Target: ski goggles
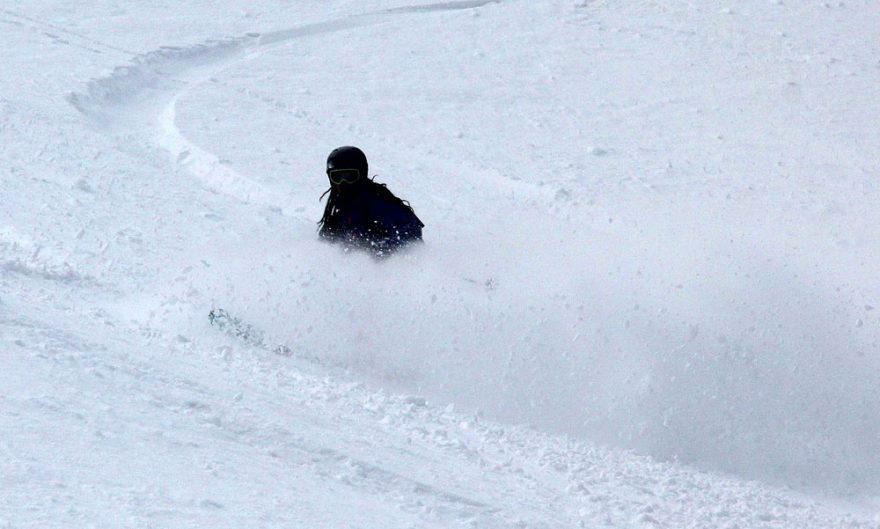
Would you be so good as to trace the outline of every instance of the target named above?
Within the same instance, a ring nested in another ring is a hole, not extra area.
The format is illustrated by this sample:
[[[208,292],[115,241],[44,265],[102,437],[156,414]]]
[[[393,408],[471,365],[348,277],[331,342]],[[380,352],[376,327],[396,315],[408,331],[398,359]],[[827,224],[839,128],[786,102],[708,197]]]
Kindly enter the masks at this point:
[[[348,184],[352,184],[359,180],[360,176],[359,170],[355,169],[334,169],[327,172],[330,182],[335,185]]]

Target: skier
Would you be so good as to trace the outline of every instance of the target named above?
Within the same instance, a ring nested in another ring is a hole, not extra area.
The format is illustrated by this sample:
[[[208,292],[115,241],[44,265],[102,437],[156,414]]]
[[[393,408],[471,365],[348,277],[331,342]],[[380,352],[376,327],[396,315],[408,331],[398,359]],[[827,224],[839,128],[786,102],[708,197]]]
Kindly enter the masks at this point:
[[[327,158],[326,169],[331,188],[320,197],[329,194],[323,216],[319,223],[319,237],[330,241],[339,242],[348,247],[366,249],[378,257],[383,257],[412,242],[421,241],[423,224],[408,203],[398,198],[383,184],[377,183],[368,177],[368,163],[365,155],[358,147],[344,146],[333,150]]]

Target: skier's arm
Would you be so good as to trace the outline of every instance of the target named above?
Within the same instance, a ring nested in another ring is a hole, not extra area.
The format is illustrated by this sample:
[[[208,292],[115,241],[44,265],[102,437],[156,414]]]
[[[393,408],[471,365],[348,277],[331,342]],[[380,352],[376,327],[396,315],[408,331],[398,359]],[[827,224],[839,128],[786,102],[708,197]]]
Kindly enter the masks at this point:
[[[409,208],[399,203],[387,200],[381,200],[374,205],[373,212],[375,221],[371,231],[372,246],[378,254],[388,254],[413,241],[421,241],[423,224]]]

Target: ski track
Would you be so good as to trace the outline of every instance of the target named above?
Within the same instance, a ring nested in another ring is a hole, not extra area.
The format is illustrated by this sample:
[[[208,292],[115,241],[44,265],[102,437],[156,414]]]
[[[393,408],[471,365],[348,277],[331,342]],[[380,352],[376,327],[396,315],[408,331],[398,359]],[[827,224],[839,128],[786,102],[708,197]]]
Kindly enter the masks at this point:
[[[497,0],[466,0],[395,8],[265,33],[250,33],[240,37],[212,41],[188,47],[163,46],[156,50],[134,56],[127,64],[116,67],[109,75],[89,81],[84,93],[74,92],[68,94],[69,104],[111,132],[124,125],[128,134],[136,124],[149,123],[148,128],[140,130],[139,134],[170,154],[171,162],[196,177],[207,189],[231,196],[243,202],[267,207],[293,217],[297,214],[278,203],[276,195],[258,183],[228,166],[219,156],[203,149],[188,139],[176,125],[177,101],[212,80],[224,70],[257,59],[267,52],[298,39],[381,23],[393,16],[473,9],[501,2]],[[0,12],[34,22],[38,22],[5,10]]]

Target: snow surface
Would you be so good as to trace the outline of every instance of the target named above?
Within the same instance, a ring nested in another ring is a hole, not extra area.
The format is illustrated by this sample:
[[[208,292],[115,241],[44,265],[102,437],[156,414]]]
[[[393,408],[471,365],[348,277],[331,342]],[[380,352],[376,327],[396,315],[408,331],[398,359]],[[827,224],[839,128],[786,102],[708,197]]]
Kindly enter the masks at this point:
[[[128,2],[105,0],[89,3],[10,0],[0,10],[0,528],[132,527],[475,527],[876,528],[880,520],[880,288],[875,265],[880,259],[880,6],[875,2],[524,1],[393,2],[388,0]],[[378,179],[411,202],[426,225],[426,245],[381,263],[316,241],[325,155],[343,143],[362,146]],[[265,332],[266,348],[212,330],[206,313],[221,305]]]

